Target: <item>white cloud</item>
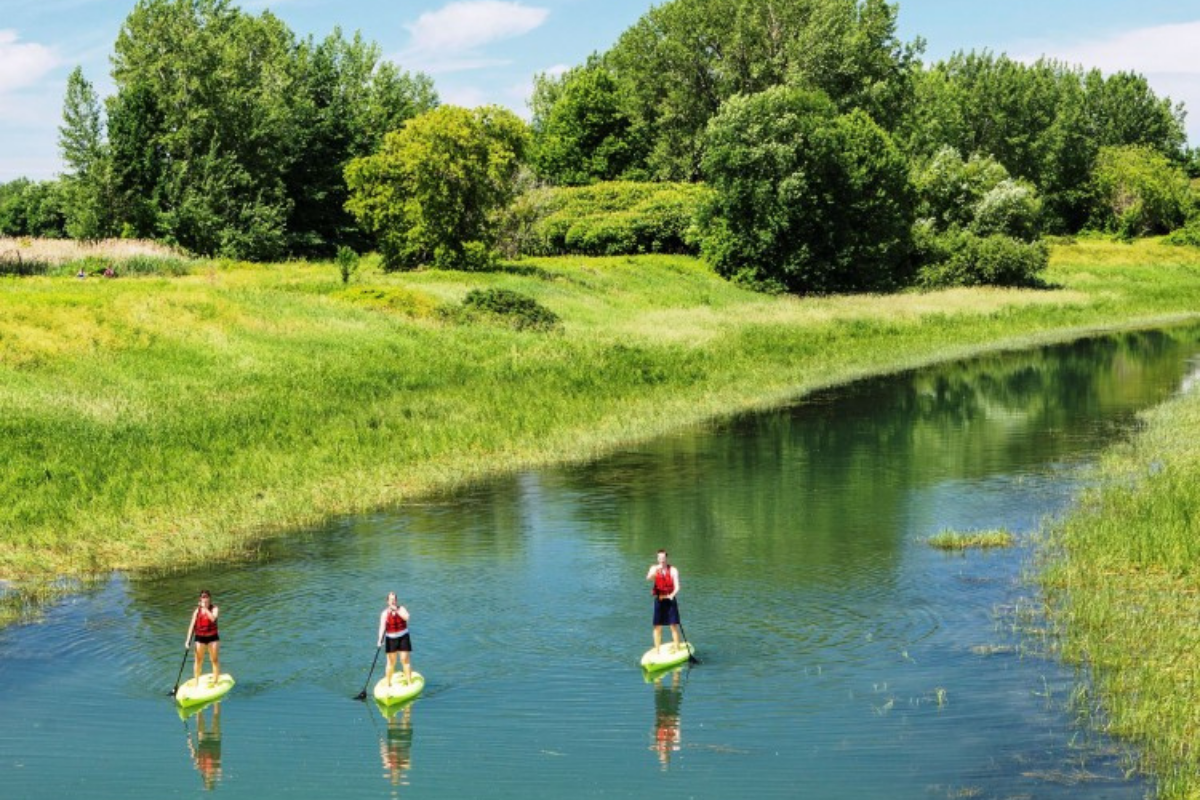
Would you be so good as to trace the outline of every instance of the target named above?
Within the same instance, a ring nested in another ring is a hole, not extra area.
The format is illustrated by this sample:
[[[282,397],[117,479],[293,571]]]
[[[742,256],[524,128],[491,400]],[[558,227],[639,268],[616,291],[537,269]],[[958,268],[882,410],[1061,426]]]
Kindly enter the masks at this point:
[[[36,83],[45,75],[57,66],[59,61],[53,50],[37,43],[20,43],[17,33],[12,30],[0,30],[0,94],[28,87]]]
[[[415,22],[405,26],[410,34],[410,44],[398,57],[403,64],[432,73],[460,71],[507,65],[508,61],[485,57],[481,51],[486,45],[524,35],[541,26],[549,16],[549,10],[501,0],[459,0],[434,11],[423,13]]]
[[[1142,74],[1157,94],[1170,97],[1173,102],[1182,102],[1189,111],[1187,122],[1189,138],[1192,144],[1200,144],[1200,47],[1200,20],[1192,22],[1146,27],[1088,41],[1064,42],[1055,44],[1044,42],[1038,44],[1039,52],[1030,52],[1035,48],[1025,47],[1026,54],[1018,57],[1022,61],[1032,61],[1044,56],[1086,68],[1097,68],[1107,74],[1128,70]]]
[[[1193,22],[1156,26],[1127,31],[1102,39],[1048,46],[1045,55],[1087,67],[1097,67],[1106,72],[1133,71],[1144,73],[1190,73],[1200,75],[1200,58],[1196,44],[1200,41],[1200,20]]]

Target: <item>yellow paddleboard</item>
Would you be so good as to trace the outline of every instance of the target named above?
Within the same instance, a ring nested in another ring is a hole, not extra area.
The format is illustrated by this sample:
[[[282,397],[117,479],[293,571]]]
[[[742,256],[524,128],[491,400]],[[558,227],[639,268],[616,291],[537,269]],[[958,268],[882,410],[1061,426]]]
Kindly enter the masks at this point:
[[[192,706],[210,702],[220,698],[227,694],[236,683],[230,674],[221,674],[214,684],[211,674],[201,675],[198,682],[195,678],[190,679],[179,686],[175,696],[177,703],[181,706]]]
[[[643,655],[640,662],[643,669],[647,671],[665,669],[682,663],[688,660],[694,652],[694,648],[688,641],[677,646],[673,642],[661,644],[658,648],[652,648]]]
[[[413,698],[420,694],[424,687],[425,681],[422,675],[414,670],[411,674],[411,681],[405,682],[403,671],[398,670],[393,674],[390,686],[385,678],[378,681],[374,689],[374,696],[377,701],[386,705],[400,703]]]

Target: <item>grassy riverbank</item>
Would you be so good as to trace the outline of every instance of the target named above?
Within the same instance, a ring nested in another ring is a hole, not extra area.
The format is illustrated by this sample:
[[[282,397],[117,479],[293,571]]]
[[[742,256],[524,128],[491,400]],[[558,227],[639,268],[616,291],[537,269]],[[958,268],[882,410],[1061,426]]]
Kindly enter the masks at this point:
[[[1088,330],[1156,324],[1200,310],[1200,251],[1156,245],[1084,242],[1055,248],[1049,279],[1061,288],[1048,291],[980,289],[917,294],[800,299],[752,294],[714,277],[700,262],[682,257],[530,260],[486,275],[431,271],[385,276],[369,266],[346,288],[331,265],[198,265],[190,276],[76,280],[62,277],[0,279],[0,580],[38,585],[58,576],[126,569],[156,569],[244,555],[262,538],[328,517],[390,505],[506,470],[587,457],[706,418],[769,405],[827,385],[985,350],[1069,338]],[[527,293],[562,317],[562,328],[550,334],[447,321],[435,309],[479,287],[499,287]]]
[[[1070,517],[1052,529],[1049,540],[1053,557],[1044,574],[1053,616],[1062,632],[1065,657],[1089,667],[1104,726],[1111,734],[1135,741],[1144,753],[1144,768],[1158,778],[1161,798],[1194,798],[1200,796],[1200,562],[1200,385],[1144,415],[1146,427],[1133,441],[1110,452],[1097,468],[1098,487],[1088,494]]]

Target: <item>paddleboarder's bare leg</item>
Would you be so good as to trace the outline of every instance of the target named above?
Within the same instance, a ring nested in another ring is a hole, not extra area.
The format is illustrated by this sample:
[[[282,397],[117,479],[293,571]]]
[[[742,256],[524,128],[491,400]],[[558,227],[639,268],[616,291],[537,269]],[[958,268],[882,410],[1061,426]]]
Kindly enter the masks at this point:
[[[195,645],[194,670],[195,685],[199,686],[204,657],[207,650],[207,645],[202,643],[197,642]]]
[[[402,650],[400,654],[403,667],[404,677],[405,683],[409,683],[411,680],[411,675],[410,654]]]
[[[653,637],[654,647],[656,651],[661,647],[661,626],[653,626]]]
[[[671,632],[673,640],[675,650],[678,650],[680,647],[680,630],[679,625],[671,625]]]
[[[219,641],[214,641],[208,645],[209,651],[209,658],[212,668],[212,676],[211,681],[214,686],[219,679],[220,672],[219,655]]]
[[[395,670],[396,652],[387,652],[386,672],[385,679],[385,685],[390,685]]]

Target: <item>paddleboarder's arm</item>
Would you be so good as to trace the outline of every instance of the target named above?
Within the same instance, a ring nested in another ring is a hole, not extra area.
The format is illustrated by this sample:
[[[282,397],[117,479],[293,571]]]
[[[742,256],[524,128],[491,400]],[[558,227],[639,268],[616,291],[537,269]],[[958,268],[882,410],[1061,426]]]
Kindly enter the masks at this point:
[[[673,591],[666,599],[673,600],[680,590],[681,586],[679,575],[677,569],[671,566],[670,570],[673,581]]]
[[[653,580],[655,571],[659,568],[657,564],[650,566],[646,576],[646,580]]]
[[[410,615],[405,606],[399,606],[397,614],[407,623],[409,620]]]
[[[200,609],[197,607],[194,611],[186,634],[184,648],[189,649],[198,613]]]
[[[386,609],[381,613],[377,638],[377,647],[381,647],[383,643],[388,610]]]

